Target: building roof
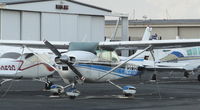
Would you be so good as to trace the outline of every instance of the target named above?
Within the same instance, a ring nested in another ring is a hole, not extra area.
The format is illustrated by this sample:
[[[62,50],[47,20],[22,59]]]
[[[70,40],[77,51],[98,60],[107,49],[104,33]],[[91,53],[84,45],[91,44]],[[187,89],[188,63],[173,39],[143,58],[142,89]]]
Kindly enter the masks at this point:
[[[200,22],[200,19],[151,19],[149,20],[129,20],[129,25],[172,25],[170,24],[174,25],[179,24],[179,25],[181,24],[185,25],[189,24],[187,25],[194,24],[198,24],[199,26]],[[106,20],[105,24],[106,23],[108,25],[115,25],[117,21],[115,20]]]
[[[56,1],[54,0],[0,0],[0,3],[3,3],[7,5],[19,4],[26,3],[40,2],[49,1]],[[63,0],[66,1],[74,3],[85,6],[97,9],[109,12],[113,12],[111,10],[107,9],[92,5],[80,2],[73,0]]]

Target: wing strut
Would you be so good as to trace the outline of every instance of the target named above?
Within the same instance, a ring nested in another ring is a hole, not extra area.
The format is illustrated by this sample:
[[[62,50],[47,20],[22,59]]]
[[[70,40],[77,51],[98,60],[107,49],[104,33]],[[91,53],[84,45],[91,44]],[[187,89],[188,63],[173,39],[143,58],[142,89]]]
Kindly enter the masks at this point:
[[[151,45],[150,45],[142,51],[140,53],[131,55],[128,59],[124,61],[109,71],[105,73],[107,74],[105,74],[99,78],[97,79],[99,80],[103,78],[112,72],[126,63],[132,59],[136,57],[144,52],[148,50],[153,46]]]
[[[154,65],[153,69],[154,67],[154,74],[156,79],[155,79],[158,92],[160,100],[161,98],[162,100],[161,92],[160,94],[160,89],[157,78],[157,71],[155,66],[156,64],[155,58],[154,54],[152,50],[150,50],[150,55],[151,53],[154,63],[153,67]],[[153,76],[152,75],[152,77],[153,77]]]

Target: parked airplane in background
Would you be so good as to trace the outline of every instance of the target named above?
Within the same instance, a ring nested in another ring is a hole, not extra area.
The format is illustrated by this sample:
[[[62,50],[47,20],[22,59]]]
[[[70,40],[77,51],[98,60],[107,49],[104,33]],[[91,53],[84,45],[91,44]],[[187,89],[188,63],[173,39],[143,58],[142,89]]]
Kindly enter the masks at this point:
[[[198,77],[197,78],[200,82],[200,52],[199,54],[200,47],[188,47],[190,48],[185,48],[167,49],[162,49],[154,50],[154,53],[153,53],[155,57],[155,64],[154,64],[157,69],[168,69],[169,71],[173,71],[173,68],[177,68],[177,70],[179,70],[178,68],[182,69],[184,74],[183,75],[187,78],[194,75]],[[152,68],[150,66],[146,68]]]
[[[5,83],[9,81],[16,80],[29,79],[41,81],[46,83],[45,86],[46,89],[50,88],[50,87],[52,84],[53,83],[49,81],[47,77],[50,75],[52,75],[55,71],[52,67],[47,64],[39,59],[39,58],[25,48],[20,47],[6,46],[1,45],[0,48],[1,52],[0,57],[0,78],[3,79],[0,84],[0,86]],[[39,53],[39,49],[37,49],[37,53],[42,57],[48,61],[48,63],[52,63],[51,61],[53,55],[43,50],[40,52]]]
[[[133,59],[128,62],[130,63],[143,65],[146,69],[146,70],[164,72],[168,72],[172,77],[174,72],[182,72],[184,77],[188,78],[190,76],[197,76],[197,78],[200,82],[200,47],[186,47],[184,48],[163,49],[155,49],[151,51],[152,52],[147,51]],[[152,28],[147,27],[143,36],[142,41],[154,40],[158,40],[156,39],[151,39],[151,33],[152,29]],[[127,59],[129,57],[123,57],[121,56],[120,58],[122,61]],[[156,80],[156,76],[155,73],[152,77],[153,80]],[[135,54],[136,54],[142,51],[143,50],[137,50]]]

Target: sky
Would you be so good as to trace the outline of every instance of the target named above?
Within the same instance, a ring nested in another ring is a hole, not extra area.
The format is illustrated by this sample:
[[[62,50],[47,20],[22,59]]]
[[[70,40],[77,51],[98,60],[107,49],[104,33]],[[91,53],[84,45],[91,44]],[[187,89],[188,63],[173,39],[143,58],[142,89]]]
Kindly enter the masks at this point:
[[[144,15],[145,17],[146,15],[147,19],[200,19],[200,0],[76,0],[78,1],[94,5],[104,8],[112,10],[114,12],[124,13],[129,14],[129,19],[144,19]]]

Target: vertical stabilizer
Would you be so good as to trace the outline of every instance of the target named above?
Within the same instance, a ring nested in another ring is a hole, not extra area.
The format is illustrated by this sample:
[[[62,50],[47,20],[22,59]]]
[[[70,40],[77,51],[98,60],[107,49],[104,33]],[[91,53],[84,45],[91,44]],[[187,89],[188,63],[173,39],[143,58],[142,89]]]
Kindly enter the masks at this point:
[[[145,30],[142,40],[143,41],[148,41],[150,39],[151,35],[152,28],[148,27],[145,29]]]

